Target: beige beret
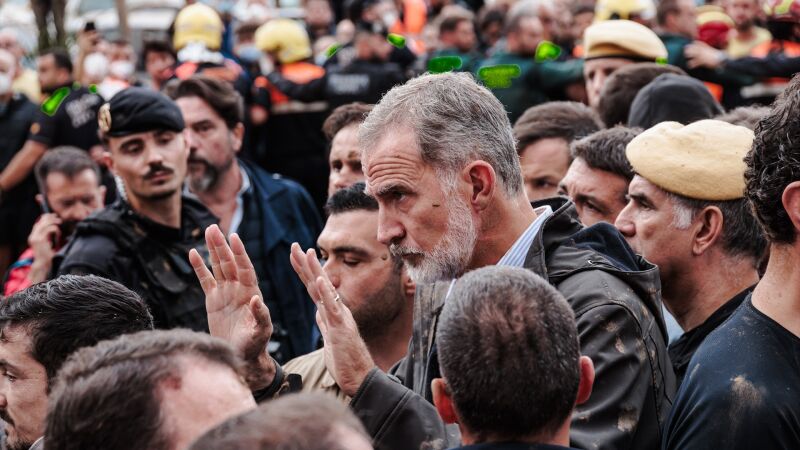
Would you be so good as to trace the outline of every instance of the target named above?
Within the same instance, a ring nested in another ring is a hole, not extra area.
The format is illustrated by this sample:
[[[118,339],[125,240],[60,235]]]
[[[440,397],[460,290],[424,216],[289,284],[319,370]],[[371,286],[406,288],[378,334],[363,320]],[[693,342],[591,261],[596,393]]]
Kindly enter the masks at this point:
[[[583,40],[585,51],[585,59],[620,57],[653,62],[659,59],[667,58],[667,49],[659,37],[650,29],[636,22],[625,20],[610,20],[594,23],[585,30]]]
[[[744,174],[746,166],[743,159],[750,149],[755,135],[750,129],[716,120],[701,120],[686,126],[676,122],[662,122],[638,135],[626,146],[626,154],[635,172],[666,191],[693,199],[715,201],[731,200],[743,197],[745,187]]]

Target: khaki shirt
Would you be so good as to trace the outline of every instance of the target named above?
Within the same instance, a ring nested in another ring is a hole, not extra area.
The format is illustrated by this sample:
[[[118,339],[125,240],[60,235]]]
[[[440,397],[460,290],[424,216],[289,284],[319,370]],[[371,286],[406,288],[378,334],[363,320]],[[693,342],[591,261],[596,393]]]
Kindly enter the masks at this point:
[[[324,392],[329,393],[345,403],[349,403],[351,398],[343,393],[328,370],[325,364],[323,349],[320,349],[313,352],[293,359],[284,365],[283,369],[286,374],[296,374],[301,376],[303,384],[302,389],[303,392]]]

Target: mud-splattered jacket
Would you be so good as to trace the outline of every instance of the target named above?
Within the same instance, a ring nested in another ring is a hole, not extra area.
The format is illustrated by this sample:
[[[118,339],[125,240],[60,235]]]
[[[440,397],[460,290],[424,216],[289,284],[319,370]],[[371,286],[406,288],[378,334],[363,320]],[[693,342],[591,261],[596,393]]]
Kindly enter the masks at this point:
[[[571,446],[584,449],[621,449],[642,450],[658,448],[676,387],[675,378],[667,353],[666,330],[661,312],[660,283],[657,268],[633,252],[614,228],[604,223],[585,228],[580,224],[573,204],[565,199],[556,198],[538,202],[533,206],[550,205],[555,211],[545,222],[527,254],[525,267],[548,279],[565,297],[575,312],[582,354],[590,357],[595,364],[596,378],[591,398],[576,409],[572,422]],[[446,430],[431,404],[430,381],[439,376],[437,362],[430,354],[436,350],[434,340],[437,323],[450,282],[419,287],[415,302],[413,335],[408,354],[388,376],[374,368],[351,401],[351,405],[373,436],[377,449],[444,448],[457,444],[457,435],[450,426]]]

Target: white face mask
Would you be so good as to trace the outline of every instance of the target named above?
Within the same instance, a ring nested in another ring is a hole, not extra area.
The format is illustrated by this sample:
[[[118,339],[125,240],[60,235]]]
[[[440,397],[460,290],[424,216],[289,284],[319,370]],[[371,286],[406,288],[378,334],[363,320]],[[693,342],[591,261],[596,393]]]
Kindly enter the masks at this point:
[[[10,73],[0,73],[0,95],[5,95],[11,92],[13,79]]]
[[[399,17],[397,13],[393,11],[388,11],[384,13],[383,13],[381,18],[384,24],[387,28],[391,28],[397,21]]]
[[[104,78],[105,78],[108,72],[108,60],[102,53],[91,53],[84,59],[84,70],[87,76],[89,76],[93,81],[100,82]]]
[[[113,76],[119,79],[125,80],[129,79],[134,72],[135,68],[133,63],[129,61],[120,60],[114,61],[109,64],[109,73]]]

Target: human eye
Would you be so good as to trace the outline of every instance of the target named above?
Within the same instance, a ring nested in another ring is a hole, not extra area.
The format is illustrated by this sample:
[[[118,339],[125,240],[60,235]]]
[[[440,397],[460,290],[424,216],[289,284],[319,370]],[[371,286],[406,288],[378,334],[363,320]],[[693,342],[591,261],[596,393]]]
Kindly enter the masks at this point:
[[[3,377],[7,380],[12,383],[16,381],[17,381],[17,377],[15,376],[6,369],[4,369],[3,372]]]
[[[358,265],[361,261],[355,258],[349,257],[344,257],[343,262],[346,266],[350,267],[354,267]]]

